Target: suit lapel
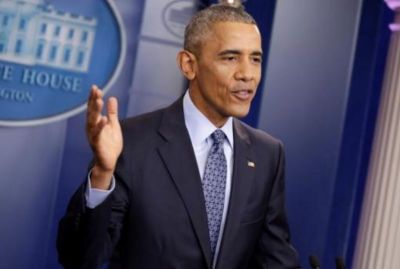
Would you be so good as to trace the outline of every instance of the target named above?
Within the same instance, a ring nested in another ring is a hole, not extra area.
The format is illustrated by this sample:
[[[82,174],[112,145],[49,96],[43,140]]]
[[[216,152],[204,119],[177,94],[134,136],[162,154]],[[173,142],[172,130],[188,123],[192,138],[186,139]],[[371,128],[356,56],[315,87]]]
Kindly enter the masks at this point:
[[[255,164],[255,159],[254,154],[251,148],[251,142],[247,132],[239,121],[235,119],[234,122],[234,160],[232,180],[231,193],[227,217],[219,257],[223,256],[224,251],[229,251],[228,246],[234,246],[235,235],[237,232],[240,224],[242,213],[245,208],[251,186],[252,187],[255,168],[253,165]]]
[[[169,172],[184,203],[196,234],[204,256],[209,268],[211,267],[211,254],[208,230],[207,218],[201,181],[192,145],[184,121],[182,102],[182,97],[168,108],[165,113],[161,122],[159,132],[164,138],[167,141],[158,148],[160,155],[164,162]]]

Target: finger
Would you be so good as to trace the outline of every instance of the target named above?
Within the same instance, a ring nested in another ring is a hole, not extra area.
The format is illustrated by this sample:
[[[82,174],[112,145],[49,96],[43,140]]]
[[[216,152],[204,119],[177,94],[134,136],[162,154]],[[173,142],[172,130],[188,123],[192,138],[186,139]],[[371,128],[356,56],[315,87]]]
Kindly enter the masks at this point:
[[[89,95],[88,100],[88,107],[91,107],[96,100],[103,97],[103,93],[96,85],[92,85]]]
[[[98,125],[102,117],[101,110],[102,112],[102,108],[104,105],[104,103],[102,99],[96,99],[93,104],[88,115],[87,122],[87,128],[88,132],[96,132],[97,127],[95,126]],[[94,135],[95,135],[95,133],[91,134]]]
[[[87,122],[89,127],[92,127],[98,123],[101,117],[101,112],[104,105],[104,102],[102,98],[102,94],[100,90],[94,87],[93,86],[92,91],[88,105],[87,114]]]
[[[107,113],[108,119],[112,125],[118,123],[118,102],[116,98],[115,97],[111,97],[108,99],[107,106]]]
[[[97,98],[103,98],[103,92],[97,85],[93,85],[92,87]]]
[[[88,106],[90,106],[94,99],[95,100],[97,98],[98,94],[98,87],[96,85],[92,85],[90,91],[89,90],[88,102]]]
[[[102,110],[104,106],[104,100],[100,98],[98,98],[94,101],[93,106],[93,114],[96,124],[100,119],[100,118],[102,115]]]

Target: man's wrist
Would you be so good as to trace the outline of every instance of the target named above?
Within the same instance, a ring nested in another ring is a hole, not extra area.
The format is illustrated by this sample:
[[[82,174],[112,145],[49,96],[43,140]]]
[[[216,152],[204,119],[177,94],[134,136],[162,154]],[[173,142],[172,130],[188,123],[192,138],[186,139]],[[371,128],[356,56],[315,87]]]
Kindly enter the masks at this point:
[[[115,170],[106,170],[102,169],[96,165],[92,168],[92,170],[90,178],[91,187],[96,189],[109,190],[110,188],[111,183],[114,171]]]
[[[107,190],[92,188],[91,183],[91,176],[93,171],[93,167],[89,172],[88,177],[88,179],[85,192],[86,206],[89,208],[93,209],[105,201],[110,194],[114,191],[115,187],[115,179],[113,175],[112,177],[111,184],[109,189]]]

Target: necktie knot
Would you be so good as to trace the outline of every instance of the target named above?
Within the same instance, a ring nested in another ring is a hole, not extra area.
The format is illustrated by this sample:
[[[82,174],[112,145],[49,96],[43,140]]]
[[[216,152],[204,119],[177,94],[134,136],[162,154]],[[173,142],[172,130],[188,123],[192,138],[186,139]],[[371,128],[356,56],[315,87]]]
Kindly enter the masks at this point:
[[[220,129],[215,130],[211,135],[212,140],[213,139],[214,144],[221,145],[222,145],[225,139],[225,133]]]

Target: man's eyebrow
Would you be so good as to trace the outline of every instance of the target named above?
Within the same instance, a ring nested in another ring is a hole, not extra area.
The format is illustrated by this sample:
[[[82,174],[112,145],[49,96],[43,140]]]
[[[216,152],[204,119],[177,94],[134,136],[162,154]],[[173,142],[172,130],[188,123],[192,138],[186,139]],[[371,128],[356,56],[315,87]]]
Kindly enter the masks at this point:
[[[251,55],[256,56],[263,56],[263,52],[261,51],[253,51],[255,52],[251,53]]]
[[[243,53],[240,50],[230,49],[229,50],[225,50],[218,53],[218,56],[233,55],[239,55]],[[255,51],[250,54],[253,56],[261,56],[263,55],[262,51]]]
[[[229,50],[224,50],[218,53],[218,56],[222,56],[231,54],[238,55],[242,53],[238,50],[231,49]]]

